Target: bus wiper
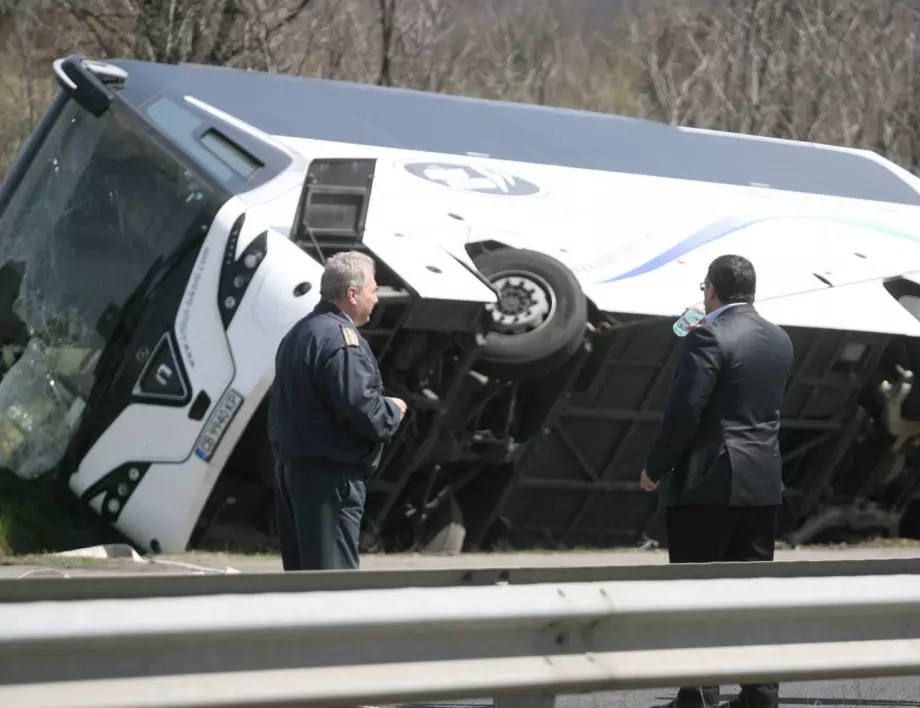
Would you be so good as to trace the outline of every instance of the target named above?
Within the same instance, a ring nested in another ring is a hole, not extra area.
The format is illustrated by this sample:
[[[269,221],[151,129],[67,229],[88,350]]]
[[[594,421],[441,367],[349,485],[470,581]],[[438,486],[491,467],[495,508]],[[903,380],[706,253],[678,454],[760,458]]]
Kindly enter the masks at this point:
[[[167,257],[159,256],[136,289],[125,302],[111,330],[111,334],[96,366],[96,371],[106,371],[119,358],[134,335],[139,321],[145,311],[149,296],[175,269],[189,253],[200,247],[207,235],[203,234],[190,240]],[[88,404],[103,397],[110,388],[114,380],[114,376],[99,376],[90,393]],[[100,319],[97,330],[106,339],[106,322],[115,319],[111,314],[116,308],[110,305]]]
[[[146,302],[149,296],[173,271],[185,258],[192,251],[200,247],[206,235],[202,235],[187,242],[167,257],[158,256],[149,270],[137,287],[124,303],[119,313],[112,332],[113,339],[122,339],[126,331],[133,334],[134,325],[142,309],[140,305]],[[104,320],[113,318],[104,314],[96,329],[105,329]],[[117,310],[116,306],[110,305],[107,311]],[[99,333],[105,336],[104,330]]]

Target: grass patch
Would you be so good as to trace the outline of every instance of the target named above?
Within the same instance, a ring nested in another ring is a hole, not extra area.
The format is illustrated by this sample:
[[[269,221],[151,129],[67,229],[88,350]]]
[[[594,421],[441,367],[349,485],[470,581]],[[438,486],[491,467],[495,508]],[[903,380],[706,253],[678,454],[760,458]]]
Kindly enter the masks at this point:
[[[0,469],[0,556],[49,553],[104,543],[124,542],[123,538],[81,503],[51,471],[35,480],[23,480],[7,469]]]

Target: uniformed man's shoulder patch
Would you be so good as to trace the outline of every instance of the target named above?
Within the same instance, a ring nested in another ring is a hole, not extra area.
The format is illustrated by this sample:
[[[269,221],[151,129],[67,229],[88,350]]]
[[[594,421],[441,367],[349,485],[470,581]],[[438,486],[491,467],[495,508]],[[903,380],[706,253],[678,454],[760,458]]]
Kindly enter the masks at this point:
[[[355,329],[352,328],[345,325],[340,325],[341,327],[343,339],[346,346],[353,347],[360,347],[358,335]]]

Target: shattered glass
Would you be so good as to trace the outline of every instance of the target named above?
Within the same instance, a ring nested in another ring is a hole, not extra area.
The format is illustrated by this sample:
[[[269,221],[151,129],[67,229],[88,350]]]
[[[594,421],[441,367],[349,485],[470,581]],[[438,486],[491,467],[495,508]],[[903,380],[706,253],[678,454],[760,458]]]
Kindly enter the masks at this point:
[[[63,455],[97,376],[96,365],[106,344],[107,329],[99,326],[105,313],[119,312],[150,271],[187,238],[190,227],[211,199],[203,199],[202,185],[136,123],[136,119],[116,104],[98,120],[70,101],[45,139],[0,218],[0,466],[31,479],[54,467]]]
[[[10,468],[22,477],[34,478],[56,465],[65,452],[70,435],[83,409],[84,399],[62,382],[66,372],[78,370],[87,352],[91,357],[93,352],[69,347],[52,348],[44,346],[38,339],[32,339],[21,357],[0,384],[0,465]]]

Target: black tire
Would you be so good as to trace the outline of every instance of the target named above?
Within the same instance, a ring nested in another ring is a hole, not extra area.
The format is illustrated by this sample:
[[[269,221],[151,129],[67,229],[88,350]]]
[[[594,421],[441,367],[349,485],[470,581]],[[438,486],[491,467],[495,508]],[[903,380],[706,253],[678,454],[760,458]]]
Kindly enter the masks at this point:
[[[461,507],[452,495],[433,515],[426,523],[426,534],[416,551],[423,555],[456,555],[461,553],[466,535],[466,530]]]
[[[476,368],[486,374],[506,379],[519,380],[538,378],[560,367],[577,352],[583,341],[588,315],[587,300],[574,274],[558,260],[544,254],[527,250],[504,249],[484,253],[473,260],[482,275],[495,285],[508,278],[507,286],[511,303],[524,308],[523,322],[519,331],[512,333],[502,324],[497,322],[495,330],[488,334]],[[514,302],[512,296],[516,288],[527,296],[535,295],[545,302],[529,300],[522,304]],[[547,302],[550,308],[542,321],[538,315]],[[527,325],[527,312],[534,315],[535,319]],[[513,313],[509,308],[506,315],[510,318]],[[534,322],[540,323],[534,328]]]

